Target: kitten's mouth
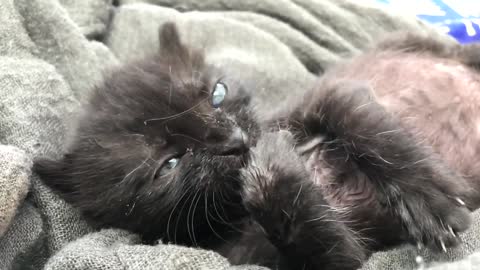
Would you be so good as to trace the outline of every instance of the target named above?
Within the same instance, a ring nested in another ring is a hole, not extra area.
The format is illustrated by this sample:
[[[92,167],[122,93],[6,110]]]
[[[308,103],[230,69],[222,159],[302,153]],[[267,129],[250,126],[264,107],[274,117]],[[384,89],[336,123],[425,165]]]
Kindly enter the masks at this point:
[[[216,157],[221,159],[222,160],[227,163],[232,167],[239,168],[243,167],[247,164],[249,155],[248,156],[249,150],[250,149],[247,148],[243,149],[233,149],[219,153],[217,153]]]
[[[223,159],[235,160],[239,160],[244,161],[248,158],[248,154],[249,152],[247,148],[246,150],[238,151],[240,150],[230,151],[226,152],[218,155],[217,156]]]
[[[237,148],[233,148],[227,149],[223,151],[218,154],[220,156],[242,156],[247,154],[249,150],[246,146],[245,147]]]
[[[238,131],[233,134],[228,140],[221,144],[216,146],[214,149],[215,154],[219,156],[242,156],[247,154],[249,150],[249,143],[248,136],[244,133],[242,131]]]
[[[230,137],[225,141],[220,144],[218,144],[212,148],[212,152],[218,157],[222,159],[226,162],[235,167],[242,167],[245,165],[248,158],[249,148],[249,143],[248,136],[243,132],[239,129],[236,129]]]

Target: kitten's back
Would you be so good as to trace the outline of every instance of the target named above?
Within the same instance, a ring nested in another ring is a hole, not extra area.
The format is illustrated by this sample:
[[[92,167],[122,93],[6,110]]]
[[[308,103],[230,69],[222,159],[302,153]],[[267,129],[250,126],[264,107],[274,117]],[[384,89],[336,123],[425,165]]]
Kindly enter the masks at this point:
[[[377,50],[357,58],[345,65],[340,65],[325,76],[335,76],[336,80],[352,80],[366,81],[373,89],[379,102],[385,106],[387,110],[399,117],[404,127],[408,129],[427,145],[431,145],[448,164],[464,175],[466,179],[476,187],[472,192],[470,203],[476,207],[480,206],[480,199],[476,195],[480,190],[480,168],[479,164],[480,150],[480,72],[474,68],[475,62],[468,63],[453,56],[461,53],[452,53],[452,57],[440,54],[438,50],[430,51],[424,48],[416,51],[400,50],[394,50],[388,49]],[[476,52],[470,47],[471,52]]]

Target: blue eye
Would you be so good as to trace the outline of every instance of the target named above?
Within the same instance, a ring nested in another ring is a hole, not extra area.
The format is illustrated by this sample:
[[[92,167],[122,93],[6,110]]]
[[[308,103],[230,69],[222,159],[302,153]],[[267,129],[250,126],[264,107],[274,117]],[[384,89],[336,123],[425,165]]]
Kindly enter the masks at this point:
[[[167,161],[159,168],[157,170],[154,175],[154,179],[156,179],[162,176],[164,176],[168,174],[175,168],[176,168],[179,163],[180,159],[178,158],[172,158]]]
[[[169,160],[165,163],[164,168],[167,169],[171,169],[175,168],[178,164],[179,160],[178,158],[173,158]]]
[[[220,82],[217,82],[214,87],[214,89],[212,93],[212,106],[216,108],[220,107],[224,100],[227,93],[227,86],[224,84]]]

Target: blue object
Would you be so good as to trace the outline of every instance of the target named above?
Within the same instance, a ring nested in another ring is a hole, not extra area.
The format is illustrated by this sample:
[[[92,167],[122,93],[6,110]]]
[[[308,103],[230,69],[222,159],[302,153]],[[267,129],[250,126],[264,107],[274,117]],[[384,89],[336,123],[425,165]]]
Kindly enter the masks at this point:
[[[410,13],[440,29],[442,31],[452,36],[461,43],[465,43],[480,42],[480,0],[375,0],[386,5],[393,9]]]

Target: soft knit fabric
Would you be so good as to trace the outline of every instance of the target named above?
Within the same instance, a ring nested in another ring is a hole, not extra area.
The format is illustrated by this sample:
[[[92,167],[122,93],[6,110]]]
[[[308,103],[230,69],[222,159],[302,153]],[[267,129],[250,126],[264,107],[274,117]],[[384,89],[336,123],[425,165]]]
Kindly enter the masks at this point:
[[[68,143],[67,139],[79,107],[95,84],[102,80],[105,73],[110,69],[158,49],[158,29],[165,21],[177,22],[183,40],[189,44],[205,49],[210,63],[224,67],[241,79],[248,69],[250,79],[260,78],[265,82],[258,94],[259,103],[268,111],[288,91],[302,91],[311,86],[319,73],[342,58],[358,53],[385,33],[400,30],[436,34],[433,30],[411,17],[404,17],[361,4],[353,0],[241,0],[151,0],[147,1],[121,0],[1,0],[0,5],[0,269],[165,269],[261,269],[256,266],[230,266],[226,259],[211,251],[164,244],[149,246],[140,244],[138,237],[125,231],[110,229],[94,232],[77,211],[49,190],[30,170],[33,159],[38,156],[60,157]],[[375,254],[364,269],[394,269],[415,267],[416,249],[410,246]],[[478,256],[464,257],[479,248],[478,238],[480,226],[478,222],[464,237],[465,243],[457,250],[438,256],[422,254],[426,261],[464,260],[455,264],[462,266],[478,262]]]

